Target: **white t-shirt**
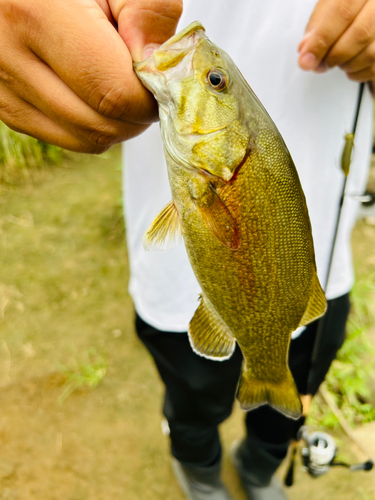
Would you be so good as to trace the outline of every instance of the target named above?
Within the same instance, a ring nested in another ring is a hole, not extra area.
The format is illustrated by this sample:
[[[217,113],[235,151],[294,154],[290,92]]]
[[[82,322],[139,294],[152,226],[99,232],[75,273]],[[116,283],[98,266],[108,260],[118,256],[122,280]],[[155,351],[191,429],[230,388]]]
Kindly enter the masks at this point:
[[[184,0],[184,12],[179,25],[180,30],[194,20],[202,21],[209,39],[227,51],[267,110],[284,138],[295,163],[306,197],[312,226],[319,277],[323,285],[326,274],[343,181],[340,160],[345,134],[351,131],[355,113],[359,84],[348,80],[342,71],[336,68],[322,75],[302,71],[297,64],[297,46],[303,36],[305,27],[316,2],[315,0],[261,0],[217,0],[213,2],[194,0]],[[185,332],[197,306],[200,289],[190,266],[184,246],[162,252],[145,252],[141,242],[143,234],[155,217],[171,198],[159,126],[155,124],[139,137],[125,144],[123,156],[124,168],[124,201],[131,277],[129,287],[138,314],[147,322],[159,330]],[[347,293],[353,285],[353,275],[350,245],[350,233],[356,217],[357,202],[347,196],[344,207],[327,295],[331,299]],[[372,109],[370,92],[366,89],[362,104],[356,135],[354,155],[347,188],[348,194],[361,194],[365,188],[372,143]]]

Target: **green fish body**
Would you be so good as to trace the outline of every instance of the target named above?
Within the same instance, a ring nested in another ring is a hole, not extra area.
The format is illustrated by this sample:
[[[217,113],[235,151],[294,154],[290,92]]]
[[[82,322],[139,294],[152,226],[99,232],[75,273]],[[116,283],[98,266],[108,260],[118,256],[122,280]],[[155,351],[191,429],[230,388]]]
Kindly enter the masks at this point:
[[[237,395],[242,408],[247,411],[267,403],[290,418],[298,418],[301,414],[301,402],[288,365],[288,352],[292,332],[322,315],[326,309],[326,301],[317,276],[312,235],[305,199],[293,161],[277,128],[228,55],[207,38],[200,23],[195,22],[161,46],[149,59],[135,65],[136,74],[157,99],[172,196],[172,200],[151,225],[144,237],[145,249],[166,249],[177,245],[183,237],[190,262],[202,290],[199,307],[189,325],[189,338],[194,352],[210,359],[225,360],[233,354],[237,342],[243,354],[244,364]]]

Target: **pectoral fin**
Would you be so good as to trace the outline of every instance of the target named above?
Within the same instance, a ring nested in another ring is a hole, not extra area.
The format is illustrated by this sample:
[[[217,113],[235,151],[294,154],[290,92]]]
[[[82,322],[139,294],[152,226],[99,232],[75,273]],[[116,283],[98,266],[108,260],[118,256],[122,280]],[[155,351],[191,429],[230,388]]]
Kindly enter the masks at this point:
[[[182,237],[182,228],[178,212],[173,200],[169,203],[168,203],[152,223],[144,235],[142,240],[145,251],[154,250],[164,250],[176,247],[181,243]]]
[[[195,201],[200,214],[204,222],[215,238],[222,244],[233,250],[237,250],[240,245],[239,231],[238,226],[231,212],[222,200],[216,190],[210,183],[206,183],[204,187],[205,190],[201,192],[199,197]],[[203,186],[199,186],[201,190]]]
[[[229,330],[227,326],[216,313],[208,308],[201,296],[201,302],[192,319],[189,326],[189,340],[193,350],[199,355],[209,359],[220,361],[228,359],[232,356],[236,344],[235,339]]]
[[[200,175],[191,178],[189,182],[188,187],[191,197],[195,204],[205,224],[215,238],[223,245],[234,250],[238,249],[240,245],[239,228],[231,212],[222,200],[216,190],[214,186],[207,177]]]
[[[304,326],[308,324],[322,316],[326,312],[327,306],[326,298],[322,289],[317,275],[315,274],[314,280],[312,288],[312,293],[308,302],[307,307],[301,320],[299,326]]]

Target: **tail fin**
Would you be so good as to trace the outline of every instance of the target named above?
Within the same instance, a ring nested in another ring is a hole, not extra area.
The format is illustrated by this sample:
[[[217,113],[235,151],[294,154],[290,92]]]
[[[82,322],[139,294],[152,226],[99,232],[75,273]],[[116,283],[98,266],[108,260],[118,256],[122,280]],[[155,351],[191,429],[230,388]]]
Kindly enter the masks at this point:
[[[237,391],[237,397],[242,408],[246,411],[252,410],[264,404],[268,404],[286,416],[293,419],[298,419],[302,413],[302,404],[291,373],[289,369],[284,379],[279,382],[275,382],[257,379],[248,372],[243,372],[240,379]]]

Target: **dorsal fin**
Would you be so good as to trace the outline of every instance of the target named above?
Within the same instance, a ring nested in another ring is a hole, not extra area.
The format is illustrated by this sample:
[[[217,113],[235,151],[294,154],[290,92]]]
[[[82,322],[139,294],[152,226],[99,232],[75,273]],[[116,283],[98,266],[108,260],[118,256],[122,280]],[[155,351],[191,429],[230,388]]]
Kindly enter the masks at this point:
[[[308,302],[306,309],[300,322],[298,327],[304,326],[324,315],[327,308],[327,304],[325,296],[320,284],[317,274],[315,272],[315,275],[312,287],[312,293]]]
[[[154,250],[164,250],[173,248],[179,245],[182,239],[182,229],[178,211],[172,199],[158,215],[145,233],[142,240],[145,251]]]
[[[201,295],[201,302],[192,319],[189,326],[189,340],[193,350],[198,354],[206,358],[220,361],[228,359],[231,357],[235,349],[236,342],[234,337],[222,319],[206,305],[204,300]]]

